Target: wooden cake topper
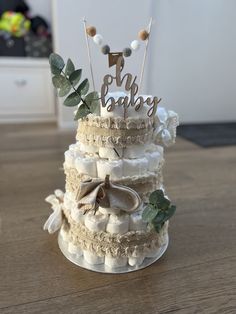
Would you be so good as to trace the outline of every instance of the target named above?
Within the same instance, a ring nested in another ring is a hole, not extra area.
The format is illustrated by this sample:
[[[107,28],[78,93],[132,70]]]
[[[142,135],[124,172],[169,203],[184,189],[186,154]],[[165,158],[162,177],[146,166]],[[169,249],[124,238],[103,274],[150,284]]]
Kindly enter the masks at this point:
[[[136,83],[137,77],[132,75],[131,73],[127,73],[122,76],[122,72],[125,63],[124,58],[131,56],[132,50],[136,51],[139,47],[139,43],[138,40],[131,41],[130,48],[124,48],[122,52],[110,52],[110,47],[107,45],[103,45],[103,37],[99,34],[97,34],[96,28],[92,26],[87,27],[86,20],[83,19],[85,35],[90,68],[94,89],[95,89],[89,42],[88,41],[88,36],[92,37],[95,44],[99,45],[103,54],[108,55],[108,63],[109,67],[116,65],[116,73],[115,77],[110,74],[105,75],[103,79],[103,83],[101,87],[101,103],[103,107],[106,107],[109,112],[114,110],[116,105],[120,106],[124,106],[124,117],[127,118],[127,108],[131,106],[137,111],[141,110],[145,104],[150,107],[147,114],[150,117],[156,114],[158,104],[162,99],[155,96],[156,97],[147,97],[145,100],[143,96],[138,96],[139,87],[141,90],[146,59],[152,24],[152,18],[151,18],[148,26],[148,30],[141,30],[138,35],[139,39],[145,42],[145,47],[141,70],[139,85]],[[117,87],[124,85],[125,90],[129,93],[127,96],[117,98],[116,101],[114,97],[107,98],[109,87],[114,81]]]

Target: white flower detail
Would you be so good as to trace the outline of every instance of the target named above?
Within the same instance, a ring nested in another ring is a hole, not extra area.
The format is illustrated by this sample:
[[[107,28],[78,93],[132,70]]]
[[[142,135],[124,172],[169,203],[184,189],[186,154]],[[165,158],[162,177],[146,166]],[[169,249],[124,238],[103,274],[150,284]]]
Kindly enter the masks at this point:
[[[157,116],[159,120],[159,121],[158,125],[154,131],[153,136],[154,142],[157,144],[162,144],[168,147],[169,146],[175,143],[176,131],[176,129],[179,123],[178,116],[174,111],[168,111],[164,108],[163,107],[159,107],[157,111]]]
[[[43,227],[44,230],[49,230],[47,231],[51,234],[59,230],[62,224],[62,206],[63,202],[64,194],[61,190],[55,190],[54,193],[56,194],[52,194],[48,196],[45,200],[47,202],[51,204],[52,206],[53,212],[49,217],[45,223]]]

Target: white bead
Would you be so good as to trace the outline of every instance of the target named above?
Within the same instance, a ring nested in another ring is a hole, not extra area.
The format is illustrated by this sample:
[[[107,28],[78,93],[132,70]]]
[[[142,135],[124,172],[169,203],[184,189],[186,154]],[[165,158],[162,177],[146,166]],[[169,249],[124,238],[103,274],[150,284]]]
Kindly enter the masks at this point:
[[[130,45],[133,50],[138,50],[140,46],[140,44],[138,40],[135,40],[131,42],[131,45]]]
[[[93,38],[93,40],[95,43],[96,44],[100,46],[100,44],[101,46],[103,42],[103,38],[100,34],[96,34]]]

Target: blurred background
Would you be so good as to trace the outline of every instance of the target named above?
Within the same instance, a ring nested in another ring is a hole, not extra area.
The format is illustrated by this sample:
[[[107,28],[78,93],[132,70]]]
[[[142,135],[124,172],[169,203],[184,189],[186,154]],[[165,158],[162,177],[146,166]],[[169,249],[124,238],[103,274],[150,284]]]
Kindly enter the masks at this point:
[[[234,142],[236,113],[236,43],[235,39],[236,27],[236,2],[232,0],[147,0],[143,1],[129,0],[114,1],[104,0],[97,1],[63,0],[24,0],[0,0],[0,96],[0,123],[55,122],[60,129],[70,129],[75,127],[72,110],[62,106],[62,101],[57,99],[51,83],[51,76],[49,72],[48,56],[53,51],[57,52],[65,58],[71,57],[79,67],[83,68],[85,77],[90,77],[82,20],[85,15],[89,25],[95,25],[113,51],[120,50],[136,38],[139,30],[147,27],[150,17],[154,19],[144,78],[143,93],[155,95],[162,98],[161,105],[178,112],[183,126],[178,132],[185,137],[199,137],[207,131],[212,134],[226,132],[228,141]],[[99,91],[103,75],[109,72],[106,60],[91,40],[91,50],[97,91]],[[127,71],[139,75],[143,53],[142,48],[137,54],[133,54],[126,64]]]

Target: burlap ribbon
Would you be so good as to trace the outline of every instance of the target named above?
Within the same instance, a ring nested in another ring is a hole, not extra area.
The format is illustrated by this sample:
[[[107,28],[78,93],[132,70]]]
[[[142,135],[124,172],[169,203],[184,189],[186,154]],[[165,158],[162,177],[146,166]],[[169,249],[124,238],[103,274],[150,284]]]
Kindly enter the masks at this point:
[[[122,185],[114,184],[109,181],[109,176],[106,176],[105,181],[100,179],[95,179],[88,177],[86,177],[81,181],[77,192],[76,199],[78,201],[78,205],[79,209],[86,211],[91,210],[97,210],[99,206],[106,208],[110,208],[124,211],[129,213],[133,212],[141,206],[141,200],[137,192],[130,188]]]

